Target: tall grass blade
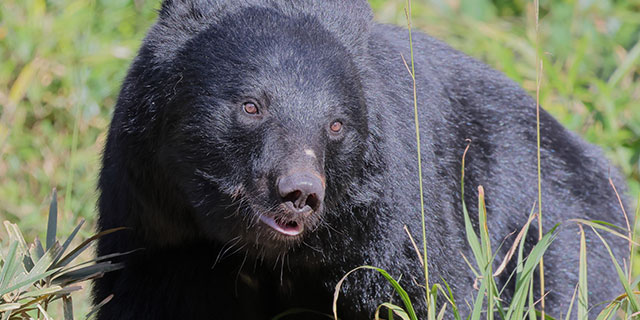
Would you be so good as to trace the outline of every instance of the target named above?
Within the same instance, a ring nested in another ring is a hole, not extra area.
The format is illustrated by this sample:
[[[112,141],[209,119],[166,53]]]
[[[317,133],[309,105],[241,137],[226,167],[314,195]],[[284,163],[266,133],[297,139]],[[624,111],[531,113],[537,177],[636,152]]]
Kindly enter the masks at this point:
[[[476,262],[481,271],[486,263],[483,256],[482,251],[482,247],[478,239],[478,237],[474,229],[466,206],[464,192],[465,161],[467,151],[470,147],[470,144],[468,144],[463,154],[462,158],[461,181],[461,191],[462,207],[465,225],[466,236],[475,258]]]
[[[577,285],[576,288],[575,288],[571,299],[569,305],[565,318],[565,320],[570,320],[571,315],[574,303],[577,295],[578,287]]]
[[[409,316],[402,308],[391,303],[384,303],[377,307],[374,317],[375,320],[380,320],[380,312],[382,308],[387,308],[392,314],[396,315],[402,319],[403,320],[410,320]]]
[[[539,0],[534,0],[535,12],[535,32],[536,36],[535,40],[536,44],[536,124],[537,146],[537,171],[538,193],[538,240],[541,241],[543,237],[543,228],[542,199],[542,189],[541,158],[541,141],[540,118],[540,93],[542,78],[543,63],[540,57],[540,52],[539,9]],[[540,290],[542,313],[542,318],[545,319],[545,284],[544,261],[542,257],[539,264],[539,272]]]
[[[527,315],[529,319],[530,320],[536,320],[535,305],[534,298],[533,281],[530,281],[529,284],[528,306]],[[512,319],[515,320],[519,320],[517,319]]]
[[[608,81],[609,88],[615,88],[623,77],[633,71],[637,66],[640,59],[640,39],[629,52],[623,61],[611,76]]]
[[[579,265],[579,273],[578,296],[578,319],[588,319],[588,311],[589,307],[588,300],[587,257],[586,248],[586,244],[585,233],[581,225],[579,225],[580,229],[580,242]]]
[[[453,293],[450,287],[447,282],[444,278],[441,278],[442,283],[444,284],[447,290],[445,293],[443,289],[441,289],[443,292],[445,297],[451,305],[453,310],[454,319],[458,320],[462,320],[458,310]]]
[[[419,189],[420,195],[421,217],[423,244],[424,272],[427,303],[428,306],[430,297],[427,289],[430,288],[429,279],[427,247],[426,230],[426,221],[424,203],[423,180],[421,150],[420,127],[419,123],[417,97],[417,88],[414,58],[413,41],[412,41],[411,0],[407,0],[406,4],[405,13],[407,21],[409,36],[411,70],[410,72],[412,79],[413,86],[414,120],[416,135],[417,154],[418,166]],[[430,308],[427,312],[434,312]]]
[[[620,303],[616,301],[615,301],[611,303],[607,306],[607,307],[603,309],[597,317],[596,320],[607,320],[611,319],[615,317],[617,312],[620,307]]]
[[[631,287],[625,274],[616,259],[609,245],[606,240],[602,237],[596,229],[592,227],[592,229],[599,238],[604,245],[607,250],[614,265],[618,274],[620,282],[623,286],[629,302],[633,313],[639,312],[640,308],[640,304],[637,299]]]
[[[556,225],[548,232],[542,238],[532,249],[528,257],[522,266],[522,270],[518,275],[516,281],[516,288],[512,298],[511,305],[508,310],[505,318],[508,319],[518,320],[522,319],[521,313],[528,302],[529,306],[529,317],[535,317],[533,295],[532,289],[534,272],[538,265],[544,254],[555,238],[555,231],[558,225]]]
[[[367,269],[374,270],[381,274],[392,286],[396,292],[400,297],[403,303],[410,320],[417,320],[417,317],[409,296],[405,290],[401,287],[399,283],[384,270],[376,267],[368,266],[360,266],[350,271],[344,276],[340,280],[335,287],[333,303],[333,311],[334,319],[337,320],[339,319],[337,313],[337,302],[339,297],[341,286],[348,276],[356,271],[363,269]]]
[[[480,319],[483,310],[484,304],[484,300],[486,289],[486,281],[482,280],[480,283],[480,285],[477,293],[474,302],[471,315],[471,319]]]

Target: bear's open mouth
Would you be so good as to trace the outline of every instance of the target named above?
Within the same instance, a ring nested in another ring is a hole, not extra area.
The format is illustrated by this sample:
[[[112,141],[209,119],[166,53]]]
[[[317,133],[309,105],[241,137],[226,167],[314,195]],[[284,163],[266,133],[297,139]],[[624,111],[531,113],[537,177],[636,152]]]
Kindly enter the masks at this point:
[[[261,215],[260,218],[261,221],[280,233],[289,236],[296,236],[302,233],[304,229],[303,224],[296,221],[290,220],[279,219],[277,220],[271,217],[265,215]]]

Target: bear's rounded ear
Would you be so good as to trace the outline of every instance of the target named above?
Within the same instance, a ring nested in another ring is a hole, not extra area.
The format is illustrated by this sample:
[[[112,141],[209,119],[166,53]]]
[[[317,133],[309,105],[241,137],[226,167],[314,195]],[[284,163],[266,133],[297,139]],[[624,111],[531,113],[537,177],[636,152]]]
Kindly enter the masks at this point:
[[[206,12],[212,9],[222,1],[210,0],[164,0],[159,11],[159,15],[160,19],[174,17],[181,17],[193,19],[203,15]]]

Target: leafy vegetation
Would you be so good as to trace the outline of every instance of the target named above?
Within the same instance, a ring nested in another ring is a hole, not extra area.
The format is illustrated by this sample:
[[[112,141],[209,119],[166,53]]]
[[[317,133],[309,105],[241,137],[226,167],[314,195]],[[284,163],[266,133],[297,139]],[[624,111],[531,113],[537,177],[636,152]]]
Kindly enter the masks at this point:
[[[0,252],[0,316],[2,320],[21,319],[50,319],[49,306],[56,301],[61,300],[65,320],[74,320],[72,294],[83,289],[82,283],[88,280],[101,277],[104,273],[122,268],[120,264],[110,262],[108,259],[116,257],[121,254],[100,257],[83,262],[77,262],[77,257],[90,246],[93,241],[102,236],[120,230],[116,229],[104,231],[88,239],[73,248],[74,239],[85,221],[80,222],[62,244],[56,239],[57,219],[57,196],[54,190],[50,206],[45,246],[36,237],[33,243],[28,245],[17,225],[6,221],[4,223],[8,237],[3,243]]]

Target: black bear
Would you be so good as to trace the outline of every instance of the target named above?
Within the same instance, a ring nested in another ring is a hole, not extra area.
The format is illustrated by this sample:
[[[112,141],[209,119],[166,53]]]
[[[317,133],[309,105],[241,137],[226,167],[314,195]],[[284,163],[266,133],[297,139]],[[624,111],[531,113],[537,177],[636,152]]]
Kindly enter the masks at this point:
[[[128,230],[101,238],[98,255],[141,249],[121,259],[125,267],[94,282],[94,301],[98,303],[113,294],[112,300],[100,308],[97,319],[268,319],[288,310],[313,310],[330,315],[333,292],[340,277],[361,264],[381,267],[402,278],[421,318],[425,316],[424,290],[413,282],[422,278],[422,268],[404,228],[405,224],[421,246],[421,223],[412,81],[402,59],[409,58],[408,30],[372,22],[372,12],[366,0],[164,0],[157,23],[151,28],[122,86],[107,139],[99,183],[99,230],[123,226]],[[537,197],[536,103],[525,91],[502,74],[424,34],[413,33],[426,213],[426,232],[431,278],[447,280],[464,314],[470,312],[464,303],[474,296],[474,277],[461,255],[472,256],[465,237],[460,180],[462,154],[470,138],[465,184],[468,208],[475,208],[479,184],[486,188],[489,228],[496,246],[524,224]],[[622,216],[614,191],[607,185],[610,174],[620,187],[624,184],[598,150],[568,131],[545,112],[541,114],[544,230],[574,217],[602,220],[622,225]],[[553,315],[565,314],[577,281],[579,237],[576,224],[564,223],[546,256],[546,311]],[[375,273],[362,271],[346,280],[337,310],[341,319],[371,319],[377,305],[390,299],[393,293],[389,285]],[[594,304],[613,298],[620,289],[610,258],[592,237],[588,267],[599,276],[590,278],[590,302]],[[514,287],[507,284],[509,269],[500,280],[507,300]],[[537,239],[535,222],[526,240],[529,248]],[[515,238],[509,237],[497,255],[502,257]],[[625,246],[610,239],[620,259]],[[309,319],[314,313],[297,314],[288,317]]]

